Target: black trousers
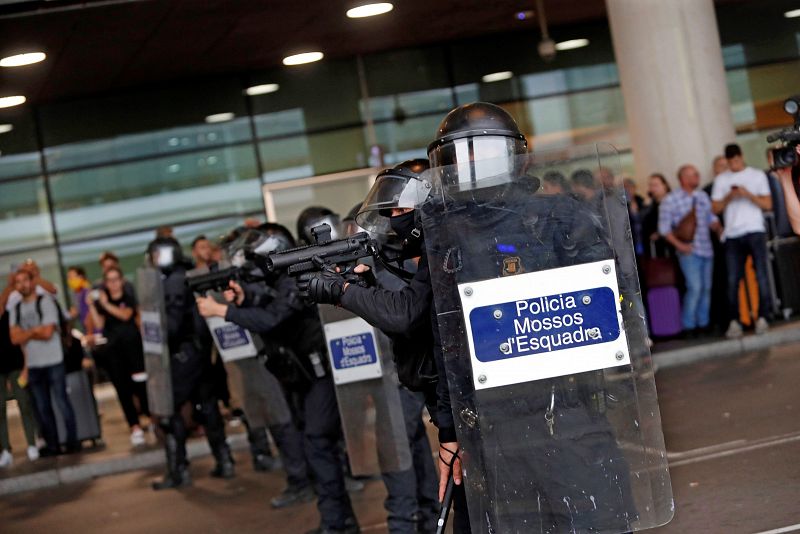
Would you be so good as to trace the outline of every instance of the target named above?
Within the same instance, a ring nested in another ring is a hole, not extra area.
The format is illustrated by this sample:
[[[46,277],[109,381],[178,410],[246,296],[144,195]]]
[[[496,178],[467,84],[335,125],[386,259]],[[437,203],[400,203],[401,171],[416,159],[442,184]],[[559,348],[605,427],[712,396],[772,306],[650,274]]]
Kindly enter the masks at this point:
[[[341,425],[333,382],[329,375],[314,381],[307,390],[300,392],[291,392],[291,406],[298,421],[302,421],[304,442],[307,462],[316,486],[318,501],[318,508],[321,518],[321,527],[333,529],[344,529],[348,520],[355,517],[350,500],[345,487],[344,474],[340,458]]]
[[[111,381],[117,393],[118,399],[129,427],[139,424],[139,414],[149,415],[146,386],[146,382],[134,382],[131,375],[144,369],[141,340],[121,338],[113,341],[103,349],[102,360]],[[135,407],[134,396],[139,401],[140,411]]]
[[[426,403],[422,394],[412,392],[400,386],[400,394],[409,446],[412,454],[412,466],[409,470],[382,474],[382,478],[387,490],[387,497],[383,505],[388,513],[387,523],[390,534],[416,534],[418,523],[423,532],[434,532],[439,509],[438,494],[438,479],[432,457],[432,453],[422,418],[422,410]]]

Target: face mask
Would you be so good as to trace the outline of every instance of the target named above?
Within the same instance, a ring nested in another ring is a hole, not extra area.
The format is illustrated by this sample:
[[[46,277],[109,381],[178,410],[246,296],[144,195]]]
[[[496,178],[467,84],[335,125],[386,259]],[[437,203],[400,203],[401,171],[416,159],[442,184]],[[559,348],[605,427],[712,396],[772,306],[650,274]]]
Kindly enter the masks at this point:
[[[392,229],[400,238],[405,240],[411,237],[411,233],[415,228],[415,214],[413,210],[404,214],[392,217],[390,217],[389,222]]]
[[[67,283],[70,289],[74,292],[76,292],[86,287],[83,280],[79,278],[74,278],[72,279],[68,279]]]

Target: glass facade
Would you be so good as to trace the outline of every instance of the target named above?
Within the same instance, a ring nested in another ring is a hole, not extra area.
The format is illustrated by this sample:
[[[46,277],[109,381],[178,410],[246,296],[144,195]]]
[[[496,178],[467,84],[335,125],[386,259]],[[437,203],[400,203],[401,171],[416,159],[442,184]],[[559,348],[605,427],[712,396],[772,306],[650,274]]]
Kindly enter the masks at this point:
[[[284,182],[374,166],[373,145],[381,146],[385,165],[424,155],[442,115],[458,104],[481,99],[501,104],[515,116],[534,149],[556,151],[593,142],[609,142],[619,148],[623,170],[633,172],[624,107],[607,23],[600,22],[553,29],[555,39],[589,38],[588,48],[559,53],[554,63],[545,63],[535,52],[538,33],[520,32],[477,38],[447,44],[372,54],[359,59],[326,60],[321,63],[101,96],[75,101],[0,110],[0,124],[12,124],[13,130],[0,134],[0,263],[2,272],[30,256],[41,263],[45,276],[60,284],[66,265],[83,265],[93,277],[98,275],[97,258],[104,249],[118,253],[129,276],[139,263],[156,226],[172,225],[184,246],[200,233],[216,238],[252,215],[264,218],[267,185],[271,214],[294,231],[292,219],[306,204],[329,205],[345,213],[369,187],[363,177],[317,184],[303,181],[293,185]],[[782,100],[800,88],[800,19],[783,19],[783,2],[720,5],[718,15],[734,121],[748,162],[764,167],[765,134],[791,122],[782,111]],[[277,92],[247,97],[244,88],[265,83],[278,84]],[[499,71],[513,71],[510,79],[484,84],[482,76]],[[670,175],[673,169],[653,169]]]

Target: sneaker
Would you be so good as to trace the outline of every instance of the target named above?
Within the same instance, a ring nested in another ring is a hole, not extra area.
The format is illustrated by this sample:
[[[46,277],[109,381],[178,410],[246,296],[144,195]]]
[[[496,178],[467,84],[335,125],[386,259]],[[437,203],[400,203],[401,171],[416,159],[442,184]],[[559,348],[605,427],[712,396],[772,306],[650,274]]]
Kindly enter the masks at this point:
[[[10,467],[13,462],[13,458],[11,454],[8,450],[3,450],[0,454],[0,467]]]
[[[312,501],[316,497],[313,488],[309,485],[299,488],[287,487],[281,494],[271,499],[270,503],[272,507],[277,509],[287,507],[293,505]]]
[[[764,317],[760,317],[757,321],[755,325],[755,333],[758,335],[762,335],[766,333],[769,329],[768,323]]]
[[[39,450],[37,447],[33,446],[29,446],[27,449],[27,455],[30,461],[35,461],[39,459],[40,455]]]
[[[146,444],[145,435],[142,429],[137,427],[131,432],[130,439],[132,446],[136,447],[137,446],[141,446]]]
[[[727,330],[725,336],[730,339],[740,338],[743,334],[743,330],[741,324],[736,320],[731,320],[731,321]]]

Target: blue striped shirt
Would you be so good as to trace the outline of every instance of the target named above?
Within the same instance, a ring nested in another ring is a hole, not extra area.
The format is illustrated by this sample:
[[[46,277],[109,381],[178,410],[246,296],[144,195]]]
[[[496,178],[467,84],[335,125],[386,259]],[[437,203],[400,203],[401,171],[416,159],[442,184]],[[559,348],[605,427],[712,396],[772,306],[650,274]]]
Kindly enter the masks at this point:
[[[704,191],[697,189],[691,195],[682,189],[677,189],[665,197],[659,208],[658,232],[662,235],[667,235],[677,226],[681,219],[689,213],[692,207],[693,200],[696,204],[697,225],[694,238],[692,243],[693,251],[697,256],[709,258],[713,257],[713,248],[710,236],[710,224],[717,219],[712,211],[710,198]]]

